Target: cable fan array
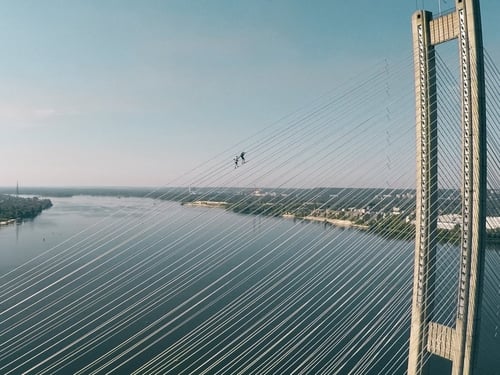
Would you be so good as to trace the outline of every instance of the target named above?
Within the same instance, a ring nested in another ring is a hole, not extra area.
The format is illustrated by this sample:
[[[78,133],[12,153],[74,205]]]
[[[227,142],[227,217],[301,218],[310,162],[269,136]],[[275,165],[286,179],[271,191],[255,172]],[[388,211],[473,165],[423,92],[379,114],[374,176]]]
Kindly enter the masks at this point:
[[[222,210],[180,207],[178,203],[163,200],[161,188],[140,200],[139,210],[119,210],[0,277],[0,372],[7,374],[98,374],[102,373],[165,374],[195,374],[404,373],[406,368],[411,310],[414,234],[411,226],[376,228],[386,224],[376,222],[370,231],[337,228],[315,223],[270,217],[272,206],[242,216]],[[412,57],[408,57],[392,66],[383,61],[372,70],[326,94],[231,148],[246,149],[252,162],[234,170],[227,150],[168,185],[203,187],[196,199],[203,200],[234,191],[234,187],[270,186],[278,193],[271,203],[286,206],[291,196],[314,203],[329,190],[324,186],[349,186],[358,188],[340,188],[336,194],[312,209],[326,210],[332,205],[348,208],[363,200],[371,212],[388,213],[394,208],[396,195],[413,195],[415,182],[415,143],[413,109]],[[439,174],[438,188],[449,193],[460,189],[460,134],[458,81],[437,53]],[[500,72],[486,53],[488,112],[488,215],[500,217],[499,102]],[[453,243],[439,243],[432,320],[453,326],[458,275],[458,249]],[[490,297],[482,313],[484,325],[498,326],[500,306],[498,269],[500,253],[488,251],[484,294]],[[461,212],[456,199],[440,199],[435,207],[441,214]],[[253,197],[242,193],[235,204],[245,206]],[[480,345],[495,345],[495,338],[487,336]],[[372,187],[374,180],[378,187],[375,199]],[[414,212],[403,212],[411,220]],[[182,200],[185,191],[174,200]]]

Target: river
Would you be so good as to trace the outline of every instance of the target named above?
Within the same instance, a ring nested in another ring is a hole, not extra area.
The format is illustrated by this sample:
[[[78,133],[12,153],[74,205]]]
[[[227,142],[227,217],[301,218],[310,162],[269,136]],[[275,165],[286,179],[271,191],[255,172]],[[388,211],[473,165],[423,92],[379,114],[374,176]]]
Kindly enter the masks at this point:
[[[69,198],[51,198],[55,205],[32,221],[0,228],[0,296],[2,301],[0,327],[0,374],[37,373],[57,374],[98,373],[130,374],[134,372],[155,374],[242,373],[270,374],[311,373],[405,374],[409,331],[413,254],[413,242],[382,238],[365,232],[300,221],[235,214],[217,208],[183,207],[177,203],[138,198],[76,196]],[[484,311],[482,315],[478,365],[482,374],[500,374],[500,343],[499,322],[500,306],[499,251],[491,248],[487,251]],[[440,290],[450,289],[449,264],[456,261],[457,249],[445,245],[439,250]],[[453,318],[454,292],[442,292],[435,313],[437,319],[449,325]],[[449,366],[445,361],[432,359],[432,373],[444,373]]]

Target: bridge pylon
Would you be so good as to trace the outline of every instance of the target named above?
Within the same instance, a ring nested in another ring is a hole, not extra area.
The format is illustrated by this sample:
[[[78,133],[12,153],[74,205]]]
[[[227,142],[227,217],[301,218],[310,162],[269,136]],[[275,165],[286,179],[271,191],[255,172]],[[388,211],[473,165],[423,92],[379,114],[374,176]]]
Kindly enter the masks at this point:
[[[482,290],[486,216],[485,210],[486,188],[486,125],[483,48],[479,4],[479,0],[455,0],[455,11],[434,17],[431,12],[422,10],[414,13],[412,20],[415,78],[417,149],[417,189],[415,253],[412,310],[408,371],[408,375],[419,375],[428,373],[427,360],[431,353],[452,361],[452,375],[472,374],[478,333],[479,308]],[[461,194],[462,208],[461,237],[455,326],[451,327],[431,321],[435,284],[438,207],[438,168],[437,105],[435,45],[458,39],[460,75],[462,138],[462,159]]]

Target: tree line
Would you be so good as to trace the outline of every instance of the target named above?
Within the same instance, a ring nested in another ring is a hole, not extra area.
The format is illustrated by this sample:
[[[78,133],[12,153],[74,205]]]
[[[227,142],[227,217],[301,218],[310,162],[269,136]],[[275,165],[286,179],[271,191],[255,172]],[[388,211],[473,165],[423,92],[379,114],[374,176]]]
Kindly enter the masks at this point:
[[[29,198],[25,198],[4,194],[0,194],[0,221],[16,219],[30,219],[35,217],[45,209],[52,207],[52,202],[48,199],[40,199],[36,197]]]

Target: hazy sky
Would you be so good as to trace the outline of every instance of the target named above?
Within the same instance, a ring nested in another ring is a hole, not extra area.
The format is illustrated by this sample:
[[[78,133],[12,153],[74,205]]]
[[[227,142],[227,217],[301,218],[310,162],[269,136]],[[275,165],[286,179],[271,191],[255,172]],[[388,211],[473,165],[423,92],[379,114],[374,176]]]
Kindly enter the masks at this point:
[[[165,185],[173,178],[330,89],[343,77],[368,69],[373,62],[411,54],[411,14],[424,2],[412,0],[305,1],[279,0],[232,1],[186,0],[0,0],[0,186],[13,186],[18,180],[23,186],[124,185]],[[499,1],[482,1],[485,46],[498,62],[500,57]],[[439,1],[425,0],[426,8],[437,12]],[[441,0],[441,9],[450,8],[452,0]]]

